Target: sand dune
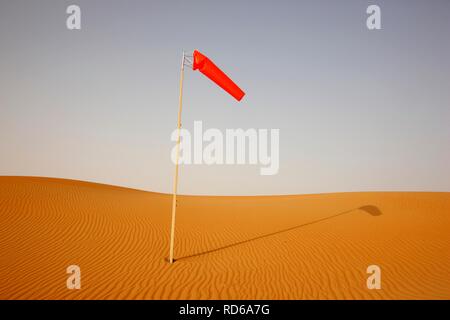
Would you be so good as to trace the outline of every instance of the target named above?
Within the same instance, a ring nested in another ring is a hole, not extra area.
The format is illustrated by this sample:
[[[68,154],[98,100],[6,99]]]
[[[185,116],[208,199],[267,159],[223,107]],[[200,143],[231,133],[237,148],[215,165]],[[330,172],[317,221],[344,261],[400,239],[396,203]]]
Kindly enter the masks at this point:
[[[167,264],[171,201],[170,195],[146,192],[98,184],[58,179],[19,177],[0,177],[0,299],[289,299],[450,299],[450,193],[346,193],[311,195],[259,197],[228,197],[180,196],[178,206],[175,254],[177,261],[172,265]],[[367,265],[378,264],[382,271],[382,290],[367,290]],[[72,263],[81,267],[81,290],[66,289],[66,267]]]

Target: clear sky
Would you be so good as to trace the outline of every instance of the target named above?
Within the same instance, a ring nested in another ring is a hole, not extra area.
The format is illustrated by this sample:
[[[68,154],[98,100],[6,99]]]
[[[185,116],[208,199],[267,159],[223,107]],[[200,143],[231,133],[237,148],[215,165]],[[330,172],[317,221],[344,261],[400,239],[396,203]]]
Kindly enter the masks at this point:
[[[179,68],[182,50],[200,49],[226,71],[248,93],[240,104],[199,73],[187,70],[185,76],[183,126],[191,130],[194,120],[202,120],[205,128],[280,128],[280,170],[276,176],[261,176],[256,165],[212,166],[181,166],[179,192],[186,194],[285,194],[388,190],[421,191],[450,191],[450,0],[346,1],[126,1],[98,0],[48,1],[0,0],[0,175],[26,175],[68,178],[106,183],[160,192],[170,192],[174,168],[169,156],[173,145],[170,135],[176,125],[178,94]],[[82,30],[69,31],[66,27],[66,8],[71,4],[80,5],[82,13]],[[381,30],[369,31],[366,26],[366,8],[371,3],[381,7]]]

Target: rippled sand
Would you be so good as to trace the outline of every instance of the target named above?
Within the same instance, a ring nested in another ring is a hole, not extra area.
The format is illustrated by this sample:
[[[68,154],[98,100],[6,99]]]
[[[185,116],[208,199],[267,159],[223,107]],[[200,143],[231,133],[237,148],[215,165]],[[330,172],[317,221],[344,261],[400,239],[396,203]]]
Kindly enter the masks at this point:
[[[450,193],[409,193],[405,192],[345,193],[310,195],[246,197],[180,196],[178,204],[175,255],[177,260],[172,266],[167,263],[172,196],[99,184],[59,179],[20,177],[0,177],[0,299],[7,299],[423,299],[450,299]],[[73,264],[81,267],[81,290],[66,289],[66,267]],[[368,290],[366,267],[373,264],[381,267],[381,290]]]

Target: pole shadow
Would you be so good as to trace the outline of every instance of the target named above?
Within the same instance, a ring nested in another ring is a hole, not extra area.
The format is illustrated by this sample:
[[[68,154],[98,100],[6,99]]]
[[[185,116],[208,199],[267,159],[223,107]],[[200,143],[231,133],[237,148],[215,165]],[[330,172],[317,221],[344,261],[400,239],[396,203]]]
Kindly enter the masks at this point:
[[[252,238],[227,245],[213,249],[189,255],[174,259],[174,262],[179,261],[185,260],[191,258],[197,257],[213,253],[226,249],[238,246],[245,244],[262,239],[270,237],[287,232],[297,229],[315,224],[332,219],[336,218],[343,215],[358,211],[359,210],[369,214],[372,216],[381,216],[382,214],[379,208],[373,205],[366,205],[356,208],[352,209],[329,216],[316,220],[284,229]]]

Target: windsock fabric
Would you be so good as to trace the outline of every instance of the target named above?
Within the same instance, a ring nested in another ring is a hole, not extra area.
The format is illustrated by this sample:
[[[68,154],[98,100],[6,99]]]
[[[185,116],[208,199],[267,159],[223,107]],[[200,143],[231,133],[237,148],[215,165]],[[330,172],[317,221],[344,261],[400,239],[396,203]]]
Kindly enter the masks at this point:
[[[198,51],[196,49],[193,54],[193,70],[198,70],[210,79],[227,92],[237,100],[240,101],[244,97],[245,93],[221,70],[207,57]]]

